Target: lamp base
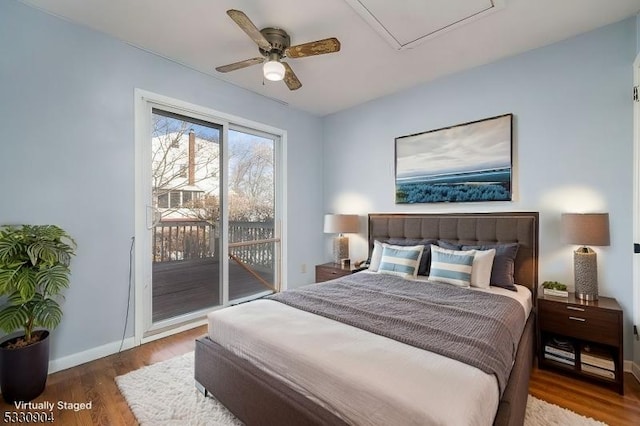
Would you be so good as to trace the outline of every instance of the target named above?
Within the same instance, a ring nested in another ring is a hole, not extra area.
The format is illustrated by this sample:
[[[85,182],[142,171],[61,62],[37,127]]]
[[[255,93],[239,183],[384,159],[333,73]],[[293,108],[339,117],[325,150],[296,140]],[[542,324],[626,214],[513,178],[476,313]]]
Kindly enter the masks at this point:
[[[583,247],[574,252],[574,267],[575,289],[575,297],[582,300],[593,301],[598,299],[597,266],[597,257],[595,252],[589,248]]]
[[[344,236],[339,236],[334,238],[333,244],[333,248],[334,262],[339,264],[344,259],[349,259],[349,242],[348,237]]]
[[[598,300],[598,295],[593,295],[582,293],[580,293],[576,292],[575,295],[576,298],[581,300],[588,301],[594,301]]]

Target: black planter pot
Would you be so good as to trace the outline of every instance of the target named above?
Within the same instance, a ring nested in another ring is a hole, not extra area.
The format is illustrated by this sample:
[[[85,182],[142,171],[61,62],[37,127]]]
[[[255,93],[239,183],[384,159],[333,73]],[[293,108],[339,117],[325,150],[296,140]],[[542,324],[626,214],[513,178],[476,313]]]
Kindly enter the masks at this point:
[[[48,373],[49,353],[49,331],[41,331],[43,334],[40,341],[34,344],[17,349],[8,349],[0,346],[0,388],[3,398],[7,403],[12,404],[17,401],[29,401],[40,395],[44,390],[46,383]]]

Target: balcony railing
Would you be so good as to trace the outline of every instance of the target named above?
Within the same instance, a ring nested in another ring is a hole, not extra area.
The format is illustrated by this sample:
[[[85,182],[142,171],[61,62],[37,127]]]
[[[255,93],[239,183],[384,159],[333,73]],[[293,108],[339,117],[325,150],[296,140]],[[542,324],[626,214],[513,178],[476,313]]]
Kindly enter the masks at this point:
[[[255,268],[274,269],[274,243],[261,243],[252,245],[245,245],[234,247],[230,247],[230,252],[244,263]],[[274,229],[273,222],[229,222],[229,241],[233,243],[249,241],[262,241],[274,238]]]
[[[217,255],[219,240],[219,233],[216,226],[206,221],[162,221],[153,228],[153,262],[162,262],[199,259],[215,257]],[[274,229],[273,222],[242,222],[234,221],[229,223],[229,242],[235,242],[267,240],[274,238]],[[262,243],[230,248],[231,253],[247,265],[269,269],[273,269],[274,255],[274,243]]]

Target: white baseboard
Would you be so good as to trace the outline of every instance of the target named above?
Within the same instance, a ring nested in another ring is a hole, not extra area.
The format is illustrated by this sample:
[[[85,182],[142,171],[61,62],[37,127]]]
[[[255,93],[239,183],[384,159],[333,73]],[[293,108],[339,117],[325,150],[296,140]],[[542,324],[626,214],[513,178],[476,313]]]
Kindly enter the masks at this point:
[[[110,343],[81,352],[73,354],[60,358],[49,361],[49,374],[66,369],[119,352],[121,344],[123,351],[134,347],[134,338],[132,337],[124,340],[124,342],[118,341]]]
[[[135,346],[135,337],[130,337],[122,341],[118,341],[110,343],[81,352],[52,360],[49,363],[49,374],[50,374],[105,357],[119,352],[122,344],[122,351],[133,348]],[[174,334],[207,324],[207,319],[202,319],[188,324],[155,334],[143,338],[141,343],[147,343]]]

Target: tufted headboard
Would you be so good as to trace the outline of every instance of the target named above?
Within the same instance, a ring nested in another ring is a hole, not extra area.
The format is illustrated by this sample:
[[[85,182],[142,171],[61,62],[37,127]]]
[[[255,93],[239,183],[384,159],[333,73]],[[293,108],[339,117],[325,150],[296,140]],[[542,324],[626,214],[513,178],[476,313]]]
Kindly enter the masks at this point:
[[[498,212],[494,213],[456,213],[418,214],[414,213],[402,214],[383,214],[375,213],[369,214],[369,253],[372,252],[374,240],[384,241],[391,238],[422,239],[441,239],[469,245],[508,243],[518,242],[519,246],[515,263],[514,279],[516,283],[527,287],[532,291],[534,304],[537,298],[538,276],[538,230],[539,216],[538,212]]]

